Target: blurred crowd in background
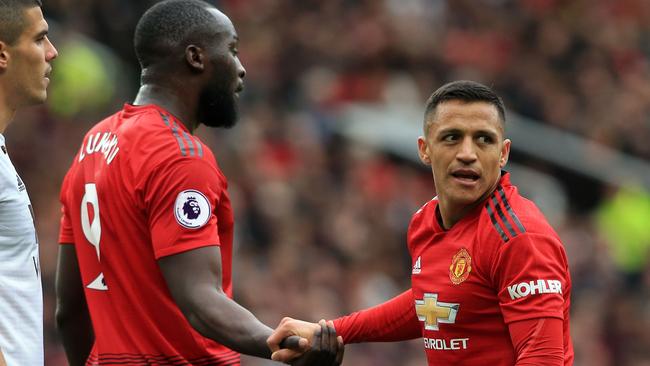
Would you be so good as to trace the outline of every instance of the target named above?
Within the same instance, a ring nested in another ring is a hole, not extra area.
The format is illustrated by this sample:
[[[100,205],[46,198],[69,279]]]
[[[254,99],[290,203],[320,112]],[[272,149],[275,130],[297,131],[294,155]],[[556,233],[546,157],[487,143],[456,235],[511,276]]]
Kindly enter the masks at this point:
[[[408,104],[423,106],[430,93],[446,81],[469,78],[493,86],[511,111],[645,160],[650,161],[650,2],[643,0],[449,0],[226,0],[215,2],[233,20],[240,37],[240,57],[247,70],[239,124],[230,131],[201,128],[198,133],[213,150],[228,179],[236,217],[236,253],[234,272],[235,298],[273,328],[284,315],[316,321],[374,305],[409,288],[411,264],[404,236],[412,213],[435,195],[430,171],[426,167],[340,135],[332,128],[342,107],[358,102],[367,105]],[[139,17],[154,1],[113,0],[109,1],[44,0],[44,11],[60,56],[55,62],[49,105],[21,113],[6,132],[9,153],[27,185],[37,217],[45,295],[46,365],[66,365],[54,327],[54,271],[56,263],[60,183],[86,131],[94,123],[132,100],[138,85],[138,66],[132,50],[132,32]],[[572,275],[572,330],[577,365],[650,366],[650,187],[609,185],[513,151],[513,161],[543,170],[565,183],[567,192],[582,192],[576,199],[570,194],[568,213],[554,223],[567,249]],[[345,366],[422,365],[426,363],[421,340],[389,345],[354,345],[347,348]],[[244,357],[244,365],[267,365],[273,363]]]

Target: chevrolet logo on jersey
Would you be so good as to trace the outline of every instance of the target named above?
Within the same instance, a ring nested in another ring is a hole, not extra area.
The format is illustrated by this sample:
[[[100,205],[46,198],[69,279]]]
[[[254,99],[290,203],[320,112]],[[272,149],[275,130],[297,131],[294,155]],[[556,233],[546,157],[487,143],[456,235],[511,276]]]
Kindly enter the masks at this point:
[[[415,300],[415,308],[419,320],[425,322],[425,329],[439,331],[439,323],[454,324],[459,308],[459,304],[440,302],[438,300],[438,294],[425,293],[422,300]]]

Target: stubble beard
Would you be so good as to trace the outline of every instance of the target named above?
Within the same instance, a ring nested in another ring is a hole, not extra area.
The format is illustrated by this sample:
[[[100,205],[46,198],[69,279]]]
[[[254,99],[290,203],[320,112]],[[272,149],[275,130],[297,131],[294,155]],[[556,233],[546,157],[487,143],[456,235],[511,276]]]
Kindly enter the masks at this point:
[[[230,128],[234,126],[238,119],[238,104],[233,92],[221,89],[219,90],[206,91],[201,95],[200,102],[201,118],[200,122],[209,127],[217,127]]]

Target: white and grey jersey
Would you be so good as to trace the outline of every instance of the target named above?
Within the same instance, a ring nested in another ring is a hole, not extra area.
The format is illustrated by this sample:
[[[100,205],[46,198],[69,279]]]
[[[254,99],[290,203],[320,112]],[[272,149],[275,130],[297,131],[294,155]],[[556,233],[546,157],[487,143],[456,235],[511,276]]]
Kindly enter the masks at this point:
[[[0,306],[0,348],[9,366],[43,365],[43,306],[38,244],[32,208],[24,183],[17,173],[7,153],[4,136],[0,133]]]

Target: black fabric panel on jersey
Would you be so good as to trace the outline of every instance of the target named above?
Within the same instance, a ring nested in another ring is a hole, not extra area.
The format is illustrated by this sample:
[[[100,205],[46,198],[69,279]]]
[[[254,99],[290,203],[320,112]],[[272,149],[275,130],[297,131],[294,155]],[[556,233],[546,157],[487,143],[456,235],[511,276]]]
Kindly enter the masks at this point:
[[[500,195],[506,209],[506,210],[511,217],[521,233],[527,232],[526,231],[524,227],[512,209],[505,195],[505,193],[501,185],[500,184],[497,188],[499,195]]]
[[[501,220],[506,227],[511,237],[515,237],[517,234],[514,230],[510,223],[507,219],[500,206],[496,196],[496,191],[495,193],[492,197],[492,201],[495,207],[497,213],[501,219]]]
[[[171,129],[172,133],[176,139],[180,149],[181,153],[183,156],[187,156],[187,151],[182,139],[178,132],[178,130],[175,125],[175,122],[173,127],[171,123],[170,122],[168,116],[164,115],[164,114],[159,112],[161,117],[163,120],[166,126],[167,126]]]
[[[486,208],[491,221],[496,230],[499,234],[503,240],[504,242],[508,242],[509,238],[508,237],[505,233],[496,219],[494,215],[494,213],[491,208],[488,199],[488,201],[485,206]]]

